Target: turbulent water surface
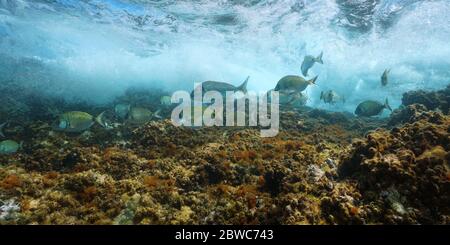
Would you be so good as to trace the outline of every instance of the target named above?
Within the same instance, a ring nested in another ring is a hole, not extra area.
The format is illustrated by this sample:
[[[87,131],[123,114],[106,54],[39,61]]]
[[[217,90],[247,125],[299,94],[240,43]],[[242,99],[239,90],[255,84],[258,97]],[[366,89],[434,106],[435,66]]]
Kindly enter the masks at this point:
[[[300,74],[300,65],[306,54],[316,55],[324,51],[324,65],[316,64],[310,71],[310,76],[319,75],[317,86],[310,86],[306,92],[309,97],[308,105],[335,110],[345,110],[353,112],[356,105],[364,99],[384,100],[388,96],[393,107],[399,106],[402,93],[412,89],[428,89],[441,88],[447,83],[450,76],[450,2],[446,0],[354,0],[350,1],[336,0],[198,0],[194,1],[180,0],[153,1],[144,0],[0,0],[0,76],[2,81],[12,81],[39,89],[46,93],[102,103],[109,100],[130,86],[144,84],[169,90],[192,89],[194,82],[209,80],[225,81],[237,85],[250,75],[249,89],[258,91],[271,89],[282,76],[290,74]],[[332,88],[346,98],[346,104],[333,106],[325,105],[319,100],[320,91]],[[380,84],[380,76],[387,67],[392,69],[389,86],[382,88]]]

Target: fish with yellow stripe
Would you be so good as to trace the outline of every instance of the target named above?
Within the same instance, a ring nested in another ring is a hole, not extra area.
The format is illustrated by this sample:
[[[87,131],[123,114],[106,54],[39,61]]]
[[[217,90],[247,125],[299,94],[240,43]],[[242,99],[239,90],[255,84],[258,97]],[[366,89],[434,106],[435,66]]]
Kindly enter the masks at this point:
[[[72,111],[61,114],[56,121],[52,126],[53,130],[71,133],[79,133],[89,129],[91,127],[96,123],[100,125],[105,128],[110,128],[109,123],[105,120],[104,115],[105,112],[103,112],[96,117],[93,116],[88,113],[80,111]]]

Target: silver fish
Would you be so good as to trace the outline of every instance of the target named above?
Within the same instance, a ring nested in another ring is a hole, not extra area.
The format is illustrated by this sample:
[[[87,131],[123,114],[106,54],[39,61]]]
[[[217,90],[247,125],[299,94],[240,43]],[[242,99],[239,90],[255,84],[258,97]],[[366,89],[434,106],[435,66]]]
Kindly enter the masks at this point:
[[[315,57],[314,57],[310,55],[305,56],[301,66],[301,70],[304,77],[308,76],[308,72],[310,68],[312,68],[315,63],[318,63],[323,64],[323,59],[322,61],[323,53],[322,51],[319,56]]]
[[[335,91],[331,90],[327,90],[329,91],[322,91],[320,96],[320,100],[323,100],[325,103],[334,104],[340,101],[342,101],[344,104],[346,99],[338,95]]]

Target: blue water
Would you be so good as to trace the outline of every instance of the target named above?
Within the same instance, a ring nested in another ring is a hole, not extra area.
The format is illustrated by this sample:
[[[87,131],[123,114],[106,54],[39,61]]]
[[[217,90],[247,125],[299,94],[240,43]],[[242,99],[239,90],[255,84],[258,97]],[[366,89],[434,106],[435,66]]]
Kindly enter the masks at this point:
[[[194,83],[209,80],[225,81],[237,85],[250,75],[249,90],[264,91],[273,88],[278,80],[285,75],[300,74],[300,65],[306,54],[316,55],[324,51],[324,65],[316,64],[310,71],[310,77],[318,75],[317,86],[310,86],[306,92],[309,97],[308,105],[331,110],[353,112],[356,105],[366,99],[383,100],[388,97],[392,107],[400,106],[402,93],[416,89],[441,89],[450,82],[450,0],[427,1],[409,0],[361,0],[357,1],[327,0],[245,0],[196,1],[176,0],[157,1],[146,0],[0,0],[0,81],[12,80],[48,94],[100,103],[107,102],[123,92],[127,87],[139,85],[162,88],[172,91],[181,89],[192,90]],[[332,89],[346,98],[346,104],[328,105],[319,100],[320,91]],[[392,68],[389,85],[381,88],[380,77],[385,68]]]

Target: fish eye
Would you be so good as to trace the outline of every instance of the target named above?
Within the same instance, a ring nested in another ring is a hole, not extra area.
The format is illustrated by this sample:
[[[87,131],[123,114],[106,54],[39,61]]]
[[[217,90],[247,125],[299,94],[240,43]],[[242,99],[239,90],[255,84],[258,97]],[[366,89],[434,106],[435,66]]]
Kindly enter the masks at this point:
[[[58,126],[59,128],[64,129],[67,127],[67,122],[65,120],[61,120]]]

